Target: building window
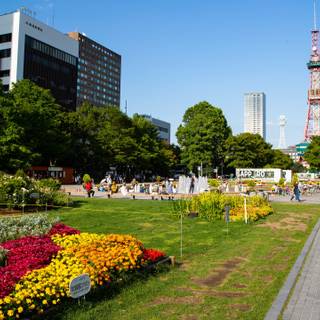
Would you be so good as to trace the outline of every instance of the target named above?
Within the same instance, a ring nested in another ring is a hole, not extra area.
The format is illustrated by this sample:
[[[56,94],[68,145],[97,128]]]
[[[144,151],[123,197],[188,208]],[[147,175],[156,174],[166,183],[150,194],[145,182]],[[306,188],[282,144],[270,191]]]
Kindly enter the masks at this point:
[[[0,43],[11,42],[12,38],[12,34],[10,33],[8,34],[6,34],[0,35]]]
[[[10,70],[1,70],[0,73],[0,78],[3,77],[11,76],[10,75]]]
[[[11,50],[10,48],[8,49],[0,50],[0,58],[6,58],[11,56]]]

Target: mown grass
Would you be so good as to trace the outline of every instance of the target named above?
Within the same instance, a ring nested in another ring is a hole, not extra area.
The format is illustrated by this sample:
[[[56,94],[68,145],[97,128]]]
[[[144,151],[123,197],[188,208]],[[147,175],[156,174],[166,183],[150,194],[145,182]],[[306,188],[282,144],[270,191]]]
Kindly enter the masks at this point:
[[[86,301],[79,306],[77,302],[59,308],[47,316],[50,319],[138,319],[263,319],[282,285],[320,214],[319,205],[273,204],[276,213],[261,221],[247,225],[240,223],[230,223],[228,235],[225,222],[208,222],[204,220],[187,218],[183,220],[183,256],[180,258],[180,221],[171,215],[171,203],[164,201],[121,200],[106,199],[77,199],[75,208],[51,212],[50,215],[57,215],[67,224],[86,232],[132,234],[141,240],[146,247],[163,250],[169,255],[175,255],[179,263],[177,267],[148,277],[142,276],[119,287],[109,288],[88,296]]]

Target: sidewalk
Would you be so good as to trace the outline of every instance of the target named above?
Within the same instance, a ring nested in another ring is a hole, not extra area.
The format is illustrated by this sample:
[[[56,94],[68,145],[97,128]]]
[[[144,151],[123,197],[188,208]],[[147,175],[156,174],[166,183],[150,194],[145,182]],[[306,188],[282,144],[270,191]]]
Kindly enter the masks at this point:
[[[285,307],[282,317],[283,320],[320,320],[320,220],[319,220],[308,239],[301,253],[291,271],[284,285],[280,291],[276,299],[273,303],[268,313],[265,318],[265,320],[278,320],[284,305]]]
[[[308,255],[304,267],[303,265],[302,271],[289,302],[283,314],[283,320],[296,320],[300,319],[307,320],[313,320],[320,319],[320,231],[318,230],[315,238]]]

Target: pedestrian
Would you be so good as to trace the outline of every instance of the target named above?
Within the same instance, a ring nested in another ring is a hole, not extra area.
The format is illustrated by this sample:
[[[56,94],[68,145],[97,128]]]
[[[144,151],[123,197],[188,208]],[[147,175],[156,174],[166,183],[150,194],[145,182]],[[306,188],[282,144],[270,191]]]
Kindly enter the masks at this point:
[[[189,190],[189,193],[193,193],[194,192],[195,180],[194,176],[191,177],[191,178]]]
[[[87,192],[89,198],[94,196],[95,193],[93,189],[93,184],[92,179],[90,180],[89,181],[85,183],[85,188]]]
[[[294,187],[293,192],[295,197],[295,201],[296,199],[299,203],[301,201],[300,196],[300,192],[298,184],[295,184]]]

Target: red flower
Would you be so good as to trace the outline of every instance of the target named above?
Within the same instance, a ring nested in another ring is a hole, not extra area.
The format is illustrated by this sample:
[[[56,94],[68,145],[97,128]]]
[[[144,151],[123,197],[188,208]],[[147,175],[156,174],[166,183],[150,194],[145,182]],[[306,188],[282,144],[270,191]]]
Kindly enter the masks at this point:
[[[165,257],[165,253],[161,251],[153,249],[144,249],[143,251],[144,257],[143,255],[143,259],[148,261],[151,262],[155,262],[159,260],[160,258]]]
[[[50,236],[57,234],[64,235],[80,234],[80,231],[78,230],[63,224],[64,223],[56,223],[51,229],[48,234]]]
[[[25,237],[15,240],[11,240],[1,244],[5,249],[9,250],[7,257],[7,266],[3,267],[0,267],[0,298],[2,298],[10,293],[13,289],[15,284],[29,271],[41,268],[49,264],[53,255],[55,255],[61,248],[52,242],[51,237],[47,236],[31,236]]]

